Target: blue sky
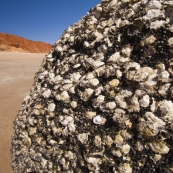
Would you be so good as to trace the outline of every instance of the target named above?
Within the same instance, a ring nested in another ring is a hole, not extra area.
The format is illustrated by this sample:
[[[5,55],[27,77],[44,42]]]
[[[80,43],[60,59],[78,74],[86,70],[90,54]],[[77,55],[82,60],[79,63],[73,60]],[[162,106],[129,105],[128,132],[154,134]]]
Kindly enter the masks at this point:
[[[53,44],[62,34],[65,29],[79,20],[82,16],[86,15],[89,10],[93,7],[101,2],[101,0],[0,0],[0,32],[16,35],[32,40],[41,41]]]

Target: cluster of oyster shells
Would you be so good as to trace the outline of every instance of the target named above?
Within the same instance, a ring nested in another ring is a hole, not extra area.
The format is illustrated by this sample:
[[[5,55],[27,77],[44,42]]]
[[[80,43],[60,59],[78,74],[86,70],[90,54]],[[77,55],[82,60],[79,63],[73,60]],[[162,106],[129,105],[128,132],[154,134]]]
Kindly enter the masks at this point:
[[[15,173],[33,172],[44,173],[77,173],[136,173],[163,172],[168,173],[173,171],[173,74],[173,0],[102,0],[102,2],[90,10],[86,16],[82,17],[79,21],[65,31],[60,39],[56,41],[51,51],[46,55],[42,64],[39,70],[36,74],[34,84],[28,96],[24,100],[14,123],[14,133],[12,137],[12,159],[11,164]]]

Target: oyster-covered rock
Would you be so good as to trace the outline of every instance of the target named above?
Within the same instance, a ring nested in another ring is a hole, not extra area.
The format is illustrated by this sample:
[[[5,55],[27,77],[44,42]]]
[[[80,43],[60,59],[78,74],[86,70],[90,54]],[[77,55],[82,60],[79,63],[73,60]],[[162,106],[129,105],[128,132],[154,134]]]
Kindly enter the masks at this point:
[[[76,23],[65,30],[61,38],[55,43],[50,51],[45,57],[41,66],[34,79],[34,84],[30,91],[30,93],[24,100],[14,123],[14,132],[12,137],[11,160],[11,164],[15,173],[24,173],[29,172],[36,173],[77,173],[144,173],[153,172],[151,173],[170,172],[173,170],[173,77],[173,1],[155,0],[102,0],[102,2],[92,9]]]

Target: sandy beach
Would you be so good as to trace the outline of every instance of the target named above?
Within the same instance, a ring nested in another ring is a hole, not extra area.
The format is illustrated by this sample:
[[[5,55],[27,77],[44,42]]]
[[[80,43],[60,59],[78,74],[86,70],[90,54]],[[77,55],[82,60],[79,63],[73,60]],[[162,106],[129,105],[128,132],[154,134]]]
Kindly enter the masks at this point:
[[[11,157],[10,155],[11,141],[11,136],[13,132],[13,122],[17,115],[17,113],[25,96],[29,93],[30,89],[33,84],[33,81],[35,74],[40,66],[43,60],[45,54],[28,53],[8,52],[0,52],[0,140],[0,165],[1,165],[0,169],[0,173],[12,173],[13,171],[10,165],[10,161]]]

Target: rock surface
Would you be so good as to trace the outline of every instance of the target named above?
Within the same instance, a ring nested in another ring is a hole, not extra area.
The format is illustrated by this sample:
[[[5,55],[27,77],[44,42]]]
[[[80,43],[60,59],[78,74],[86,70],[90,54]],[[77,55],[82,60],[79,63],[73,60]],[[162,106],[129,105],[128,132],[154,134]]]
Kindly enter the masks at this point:
[[[5,34],[0,32],[0,51],[11,52],[20,52],[37,53],[46,53],[51,49],[52,45],[47,43],[36,41],[29,40],[21,37],[10,34]]]
[[[97,173],[137,173],[159,172],[172,173],[173,167],[173,80],[173,1],[153,0],[102,0],[102,2],[88,12],[87,16],[82,17],[80,21],[67,29],[58,41],[54,45],[51,51],[46,55],[42,64],[35,77],[35,81],[30,93],[24,100],[14,123],[14,133],[12,137],[12,159],[11,164],[15,173],[30,172],[37,172],[41,173],[46,172],[86,173],[90,172]]]

